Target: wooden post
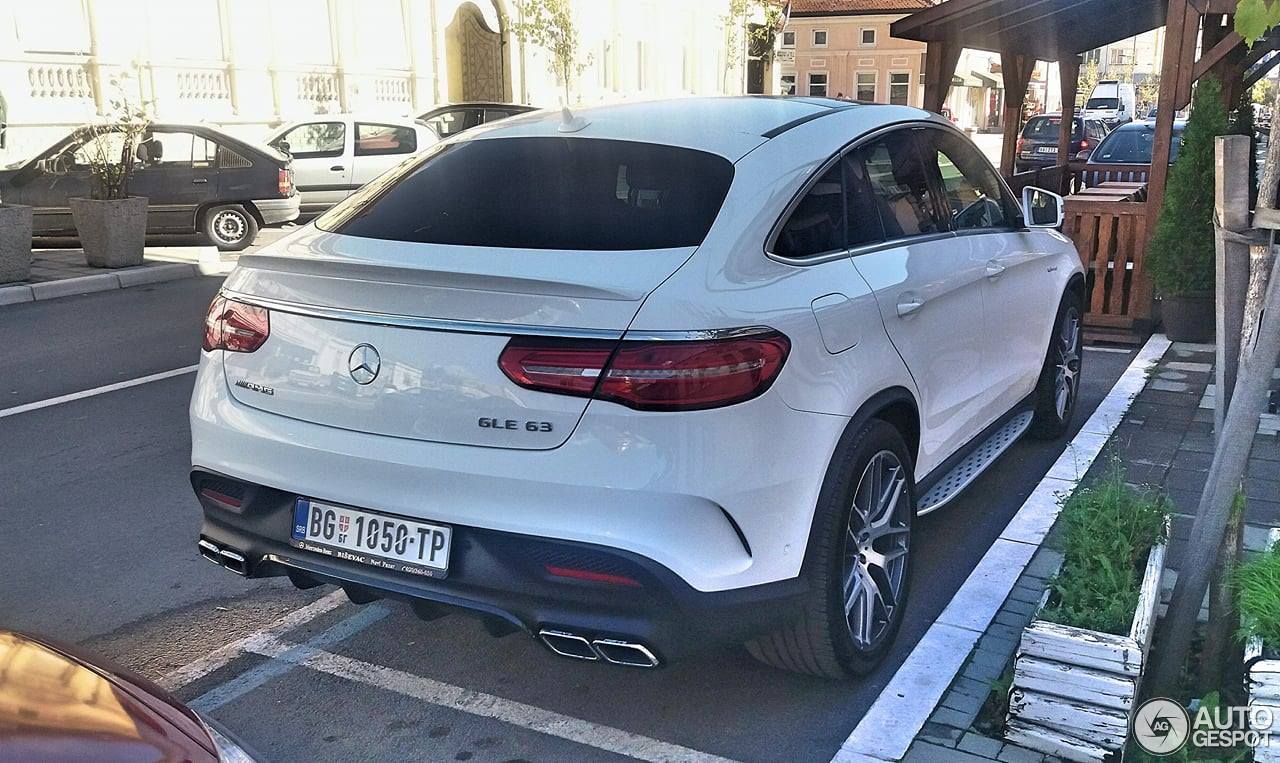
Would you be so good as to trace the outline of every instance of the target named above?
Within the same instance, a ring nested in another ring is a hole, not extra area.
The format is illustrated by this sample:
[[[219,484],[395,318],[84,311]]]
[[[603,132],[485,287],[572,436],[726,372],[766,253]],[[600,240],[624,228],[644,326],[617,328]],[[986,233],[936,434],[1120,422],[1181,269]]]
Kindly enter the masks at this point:
[[[1070,178],[1067,166],[1072,159],[1071,152],[1074,142],[1074,118],[1081,62],[1079,55],[1058,60],[1062,103],[1062,120],[1058,143],[1057,166],[1062,167],[1058,192],[1065,195],[1070,191]]]
[[[953,76],[962,48],[954,43],[942,41],[931,41],[927,44],[924,101],[925,110],[940,114],[950,89]]]
[[[1022,128],[1022,112],[1026,97],[1026,93],[1036,62],[1031,56],[1006,51],[1001,53],[1002,78],[1004,85],[1004,105],[1003,112],[1004,124],[1001,163],[1000,172],[1007,178],[1013,176],[1016,159],[1016,144]]]
[[[1216,234],[1216,267],[1217,351],[1215,377],[1215,434],[1221,433],[1232,390],[1235,385],[1239,360],[1246,296],[1249,285],[1250,263],[1249,245],[1228,239],[1228,233],[1245,234],[1249,228],[1249,163],[1253,161],[1251,139],[1245,136],[1220,136],[1216,141],[1215,223],[1218,227]]]

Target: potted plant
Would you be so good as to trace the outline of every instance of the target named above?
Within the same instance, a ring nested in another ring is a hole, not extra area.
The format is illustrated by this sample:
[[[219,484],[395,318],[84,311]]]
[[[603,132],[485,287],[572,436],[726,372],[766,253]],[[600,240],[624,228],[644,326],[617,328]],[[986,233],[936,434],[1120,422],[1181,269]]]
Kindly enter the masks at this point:
[[[1196,89],[1191,116],[1183,132],[1181,149],[1171,170],[1155,234],[1148,249],[1147,260],[1155,287],[1162,299],[1162,315],[1166,333],[1173,341],[1212,342],[1215,335],[1214,286],[1215,272],[1214,203],[1215,173],[1215,138],[1230,131],[1219,82],[1211,76],[1202,79]]]
[[[78,131],[79,159],[88,165],[92,192],[91,198],[69,198],[69,207],[89,265],[99,267],[118,268],[142,264],[147,220],[147,198],[129,196],[129,181],[136,166],[138,147],[149,126],[149,120],[143,108],[135,106],[127,94],[124,79],[113,79],[118,95],[110,102],[111,110],[107,122],[83,127]]]
[[[1267,708],[1275,718],[1280,719],[1280,529],[1272,529],[1268,550],[1238,568],[1232,578],[1242,625],[1241,634],[1246,643],[1244,655],[1250,708]],[[1254,761],[1280,761],[1280,746],[1262,745],[1254,749]],[[1258,731],[1280,731],[1280,726],[1273,724],[1272,728]]]
[[[0,284],[29,280],[32,261],[33,208],[27,206],[13,205],[0,203]]]
[[[1061,571],[1051,584],[1037,617],[1023,632],[1015,664],[1005,736],[1011,742],[1072,761],[1101,761],[1124,747],[1150,645],[1164,565],[1169,513],[1163,500],[1127,485],[1120,469],[1115,466],[1099,484],[1079,491],[1065,502],[1060,519],[1064,532],[1064,561]]]

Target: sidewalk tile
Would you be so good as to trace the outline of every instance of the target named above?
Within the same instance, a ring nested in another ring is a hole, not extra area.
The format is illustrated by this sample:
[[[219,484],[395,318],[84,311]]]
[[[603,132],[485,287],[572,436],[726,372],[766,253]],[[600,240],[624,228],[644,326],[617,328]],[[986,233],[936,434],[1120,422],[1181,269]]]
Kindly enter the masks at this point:
[[[995,759],[1001,751],[1003,744],[1000,740],[990,738],[971,732],[965,734],[958,745],[958,749],[976,754],[989,759]]]
[[[911,746],[903,760],[904,763],[982,763],[991,759],[952,749],[921,742],[917,742]]]

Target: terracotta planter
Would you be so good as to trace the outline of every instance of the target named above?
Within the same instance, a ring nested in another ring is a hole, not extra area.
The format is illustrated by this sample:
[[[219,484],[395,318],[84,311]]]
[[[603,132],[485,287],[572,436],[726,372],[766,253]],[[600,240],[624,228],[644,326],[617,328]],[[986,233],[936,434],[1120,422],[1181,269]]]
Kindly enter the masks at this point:
[[[0,284],[29,280],[32,261],[33,208],[24,206],[0,204]]]
[[[148,200],[142,196],[116,200],[101,200],[81,198],[69,198],[70,208],[88,264],[95,267],[116,268],[142,265],[145,240]]]
[[[1189,294],[1163,297],[1162,317],[1166,334],[1171,340],[1179,342],[1210,343],[1215,341],[1216,333],[1215,301],[1212,294]]]

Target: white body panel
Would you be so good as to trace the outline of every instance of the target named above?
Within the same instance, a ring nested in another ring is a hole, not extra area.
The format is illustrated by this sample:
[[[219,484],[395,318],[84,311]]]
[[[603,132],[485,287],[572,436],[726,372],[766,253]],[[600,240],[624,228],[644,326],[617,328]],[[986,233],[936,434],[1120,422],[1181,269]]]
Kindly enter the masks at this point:
[[[1084,118],[1101,120],[1112,126],[1133,121],[1137,118],[1136,90],[1132,84],[1113,81],[1100,81],[1095,86],[1088,100],[1097,98],[1114,99],[1118,102],[1118,108],[1085,108],[1084,113]]]
[[[714,99],[584,110],[571,136],[664,143],[717,153],[735,163],[733,183],[714,223],[698,249],[584,253],[488,250],[353,238],[305,228],[256,256],[245,256],[224,287],[233,295],[421,320],[483,322],[484,331],[447,336],[366,323],[338,325],[325,318],[281,317],[257,357],[205,352],[191,406],[194,466],[309,497],[418,519],[598,544],[640,554],[669,568],[698,591],[721,591],[794,578],[801,572],[819,491],[838,440],[866,402],[886,391],[901,391],[923,411],[916,477],[923,478],[1029,392],[1043,361],[1061,294],[1082,268],[1070,242],[1045,230],[946,236],[933,243],[894,246],[799,266],[766,256],[764,242],[797,193],[828,159],[863,135],[896,123],[946,123],[914,109],[881,106],[839,109],[766,136],[769,131],[813,113],[800,101]],[[626,336],[765,326],[787,335],[791,351],[774,385],[754,400],[709,410],[660,413],[524,390],[502,378],[496,356],[507,337],[535,330],[626,332]],[[411,367],[391,401],[340,387],[344,351],[369,338]],[[288,358],[318,357],[319,399],[297,389],[268,402],[228,385],[243,374],[252,383],[290,385]],[[529,114],[466,132],[455,141],[563,135],[559,114]],[[470,418],[531,410],[556,422],[555,434],[533,439],[469,429]],[[895,305],[909,291],[926,303],[912,318],[899,318]],[[985,269],[994,259],[1004,270],[993,281]]]

